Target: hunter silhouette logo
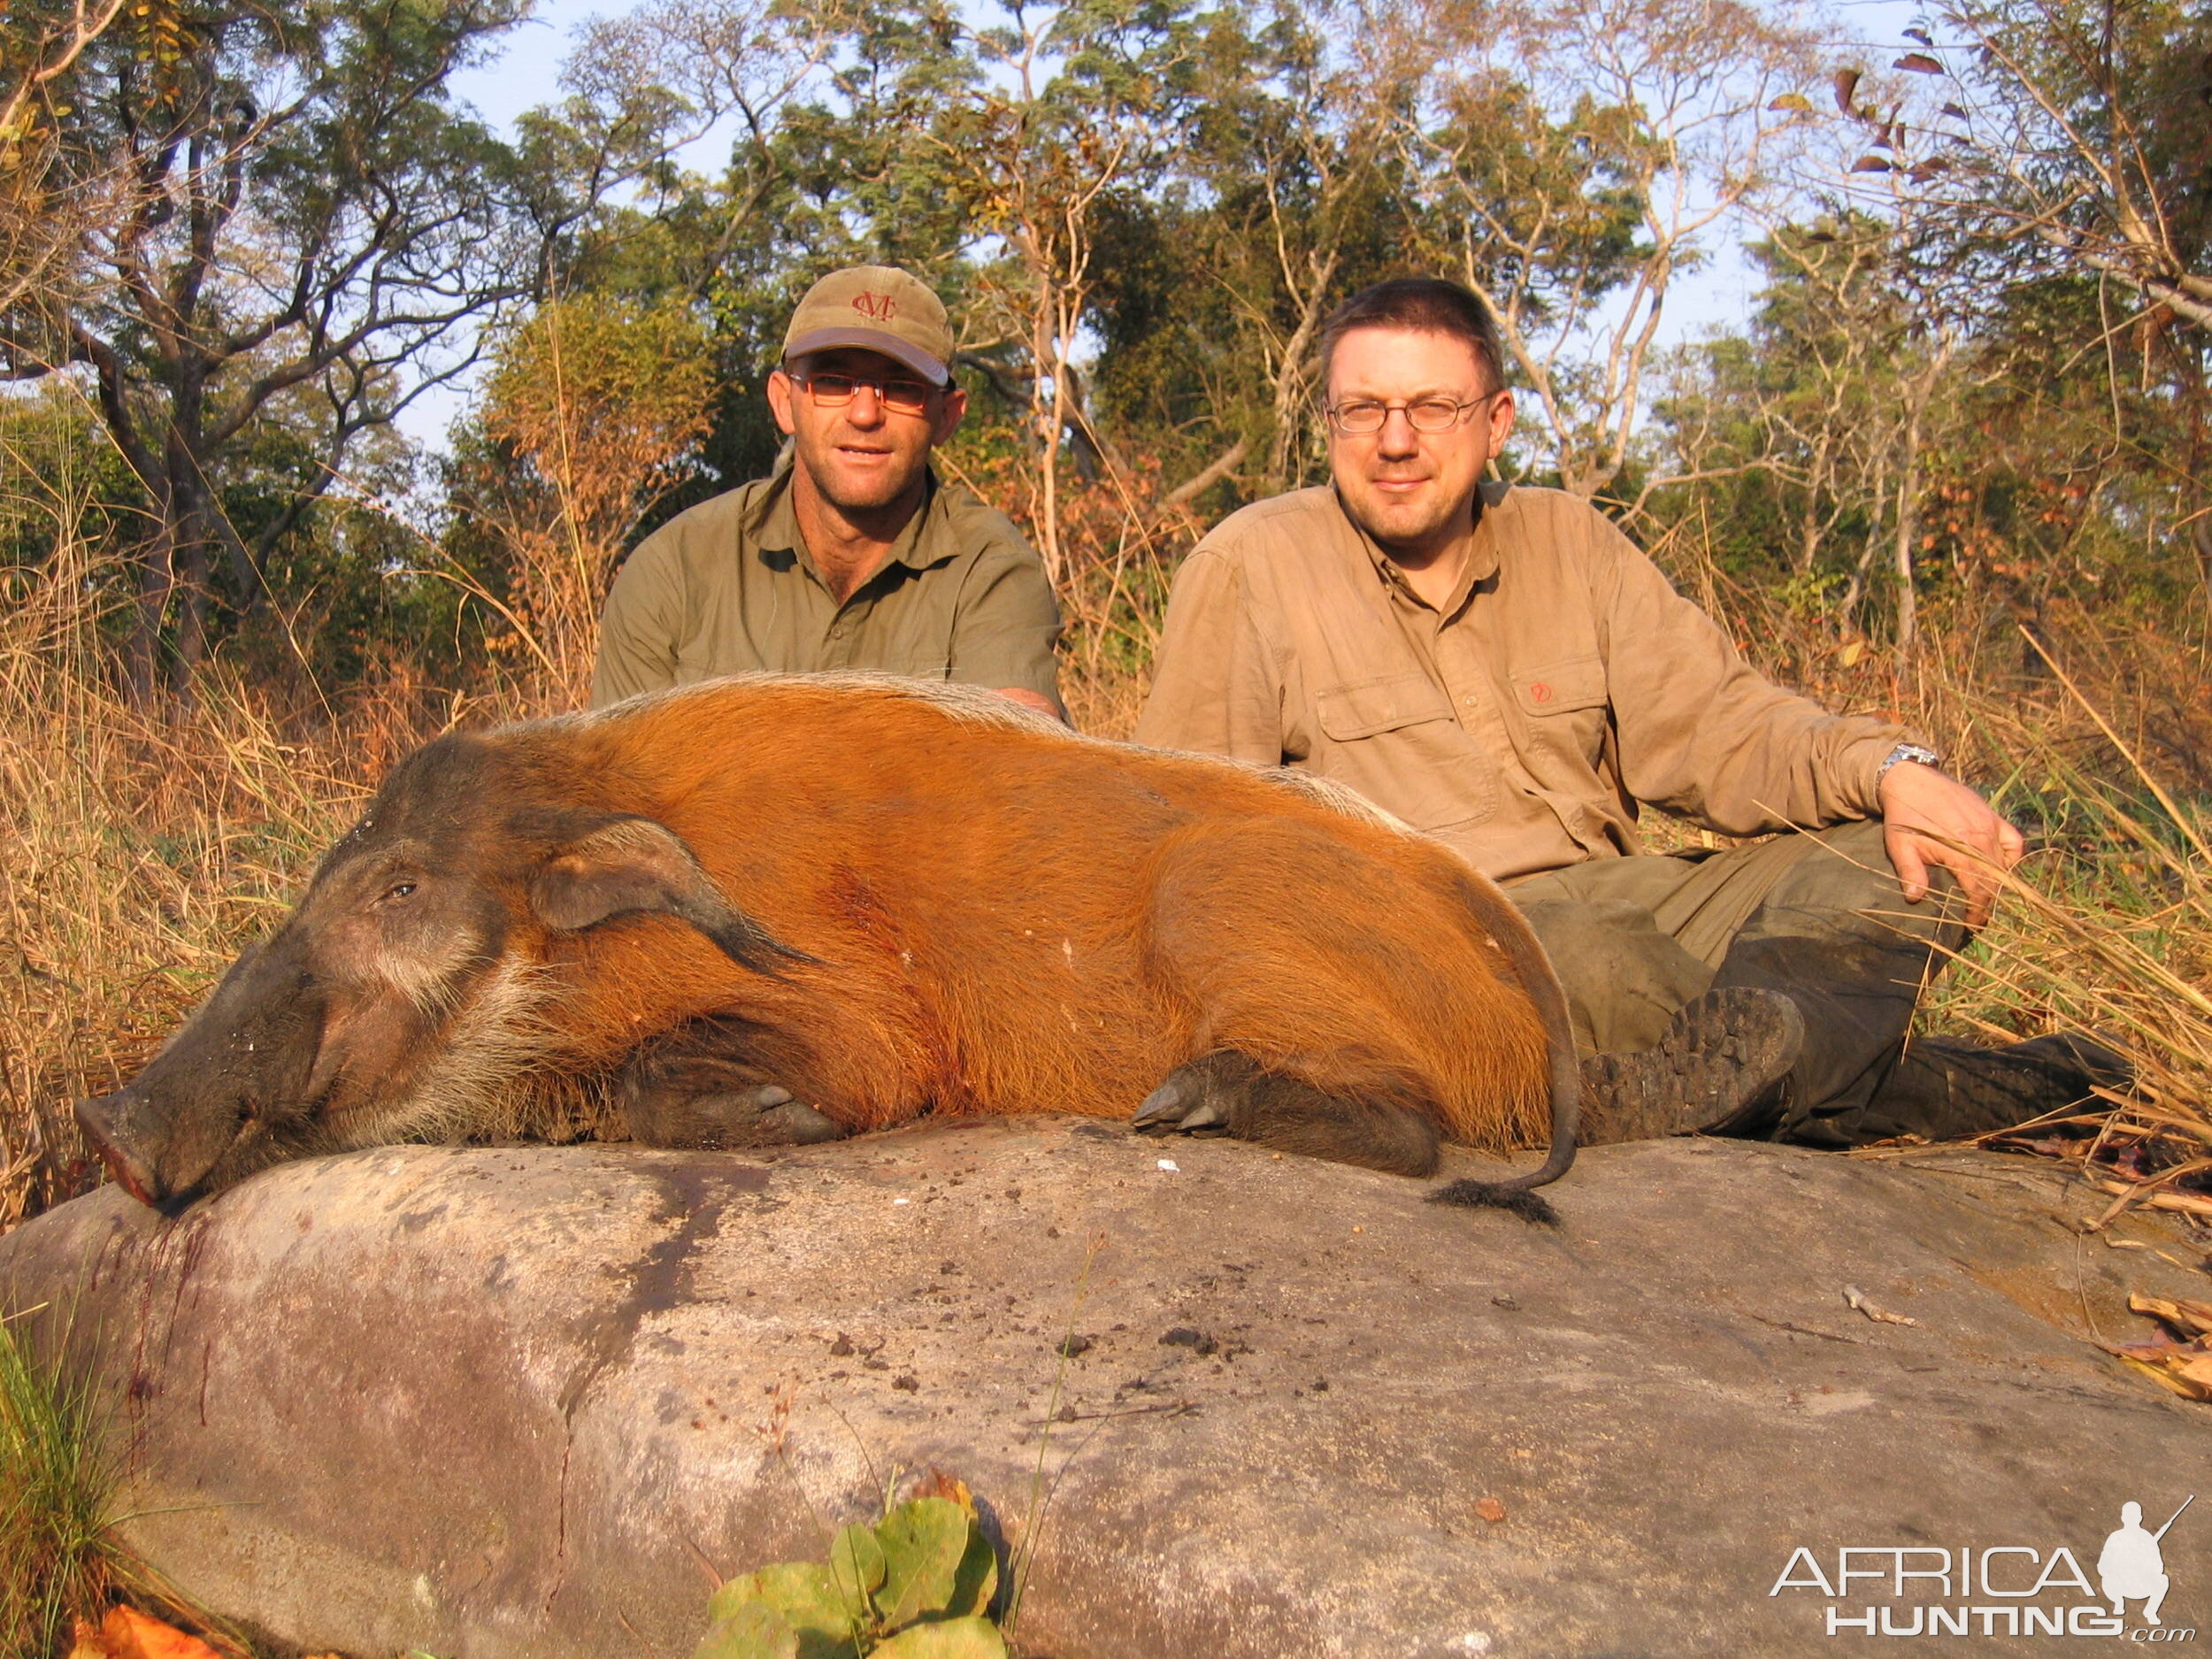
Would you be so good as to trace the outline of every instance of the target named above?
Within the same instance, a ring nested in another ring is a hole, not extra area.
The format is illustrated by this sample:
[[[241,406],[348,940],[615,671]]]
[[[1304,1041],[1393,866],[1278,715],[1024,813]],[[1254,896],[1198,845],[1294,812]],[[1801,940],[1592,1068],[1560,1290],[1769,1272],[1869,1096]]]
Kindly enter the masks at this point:
[[[2115,1615],[2123,1615],[2124,1603],[2128,1599],[2143,1598],[2142,1617],[2148,1625],[2160,1625],[2159,1609],[2170,1588],[2160,1545],[2166,1533],[2193,1501],[2193,1493],[2154,1534],[2141,1527],[2141,1505],[2131,1501],[2123,1504],[2121,1527],[2108,1535],[2099,1555],[2097,1569],[2101,1587]]]
[[[852,306],[877,322],[889,322],[896,317],[897,303],[889,296],[864,291],[852,299]]]

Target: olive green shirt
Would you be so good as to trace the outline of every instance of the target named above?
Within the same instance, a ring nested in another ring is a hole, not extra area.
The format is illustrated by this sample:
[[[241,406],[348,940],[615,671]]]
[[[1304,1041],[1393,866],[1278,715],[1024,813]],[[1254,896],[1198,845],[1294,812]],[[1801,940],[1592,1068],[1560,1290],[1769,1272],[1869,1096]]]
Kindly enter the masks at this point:
[[[1837,716],[1761,677],[1706,613],[1676,593],[1661,572],[1598,511],[1559,490],[1486,484],[1466,570],[1443,608],[1429,606],[1325,486],[1255,503],[1227,518],[1200,542],[1177,573],[1137,741],[1297,767],[1340,781],[1415,827],[1445,841],[1499,881],[1638,851],[1638,808],[1651,803],[1732,836],[1825,826],[1876,814],[1878,768],[1906,730],[1884,719]]]
[[[639,544],[617,575],[603,613],[590,704],[596,709],[634,695],[741,672],[871,672],[1034,691],[1058,702],[1054,649],[1061,626],[1041,562],[1010,521],[964,490],[929,478],[924,504],[902,531],[882,565],[841,605],[822,580],[803,541],[791,499],[788,465],[680,514]]]

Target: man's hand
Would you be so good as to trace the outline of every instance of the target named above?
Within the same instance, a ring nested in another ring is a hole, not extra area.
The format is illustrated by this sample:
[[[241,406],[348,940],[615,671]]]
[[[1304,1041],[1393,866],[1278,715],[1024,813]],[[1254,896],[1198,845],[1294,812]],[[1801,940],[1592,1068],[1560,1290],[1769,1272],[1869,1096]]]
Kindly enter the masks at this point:
[[[1886,826],[1885,846],[1909,902],[1917,902],[1929,892],[1929,865],[1947,866],[1955,876],[1968,902],[1967,925],[1977,927],[1987,921],[2001,873],[2015,866],[2025,849],[2021,833],[1996,814],[1978,792],[1932,767],[1908,761],[1891,765],[1878,786],[1878,806]]]

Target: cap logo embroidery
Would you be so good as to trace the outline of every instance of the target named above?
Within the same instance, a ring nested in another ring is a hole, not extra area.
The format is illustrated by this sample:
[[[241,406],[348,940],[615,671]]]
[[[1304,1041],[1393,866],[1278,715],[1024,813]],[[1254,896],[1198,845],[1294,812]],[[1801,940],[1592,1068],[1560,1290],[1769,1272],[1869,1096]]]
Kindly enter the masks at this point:
[[[852,307],[878,322],[889,322],[895,319],[897,311],[897,303],[892,296],[864,291],[851,301]]]

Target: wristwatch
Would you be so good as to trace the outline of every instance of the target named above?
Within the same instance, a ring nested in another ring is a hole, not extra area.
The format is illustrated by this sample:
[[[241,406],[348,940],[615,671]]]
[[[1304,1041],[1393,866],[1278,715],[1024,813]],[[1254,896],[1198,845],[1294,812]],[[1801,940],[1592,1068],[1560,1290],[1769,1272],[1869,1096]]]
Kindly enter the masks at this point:
[[[1909,742],[1899,742],[1878,767],[1877,779],[1878,785],[1891,769],[1901,763],[1909,763],[1939,768],[1942,764],[1940,756],[1935,751],[1923,745]]]

